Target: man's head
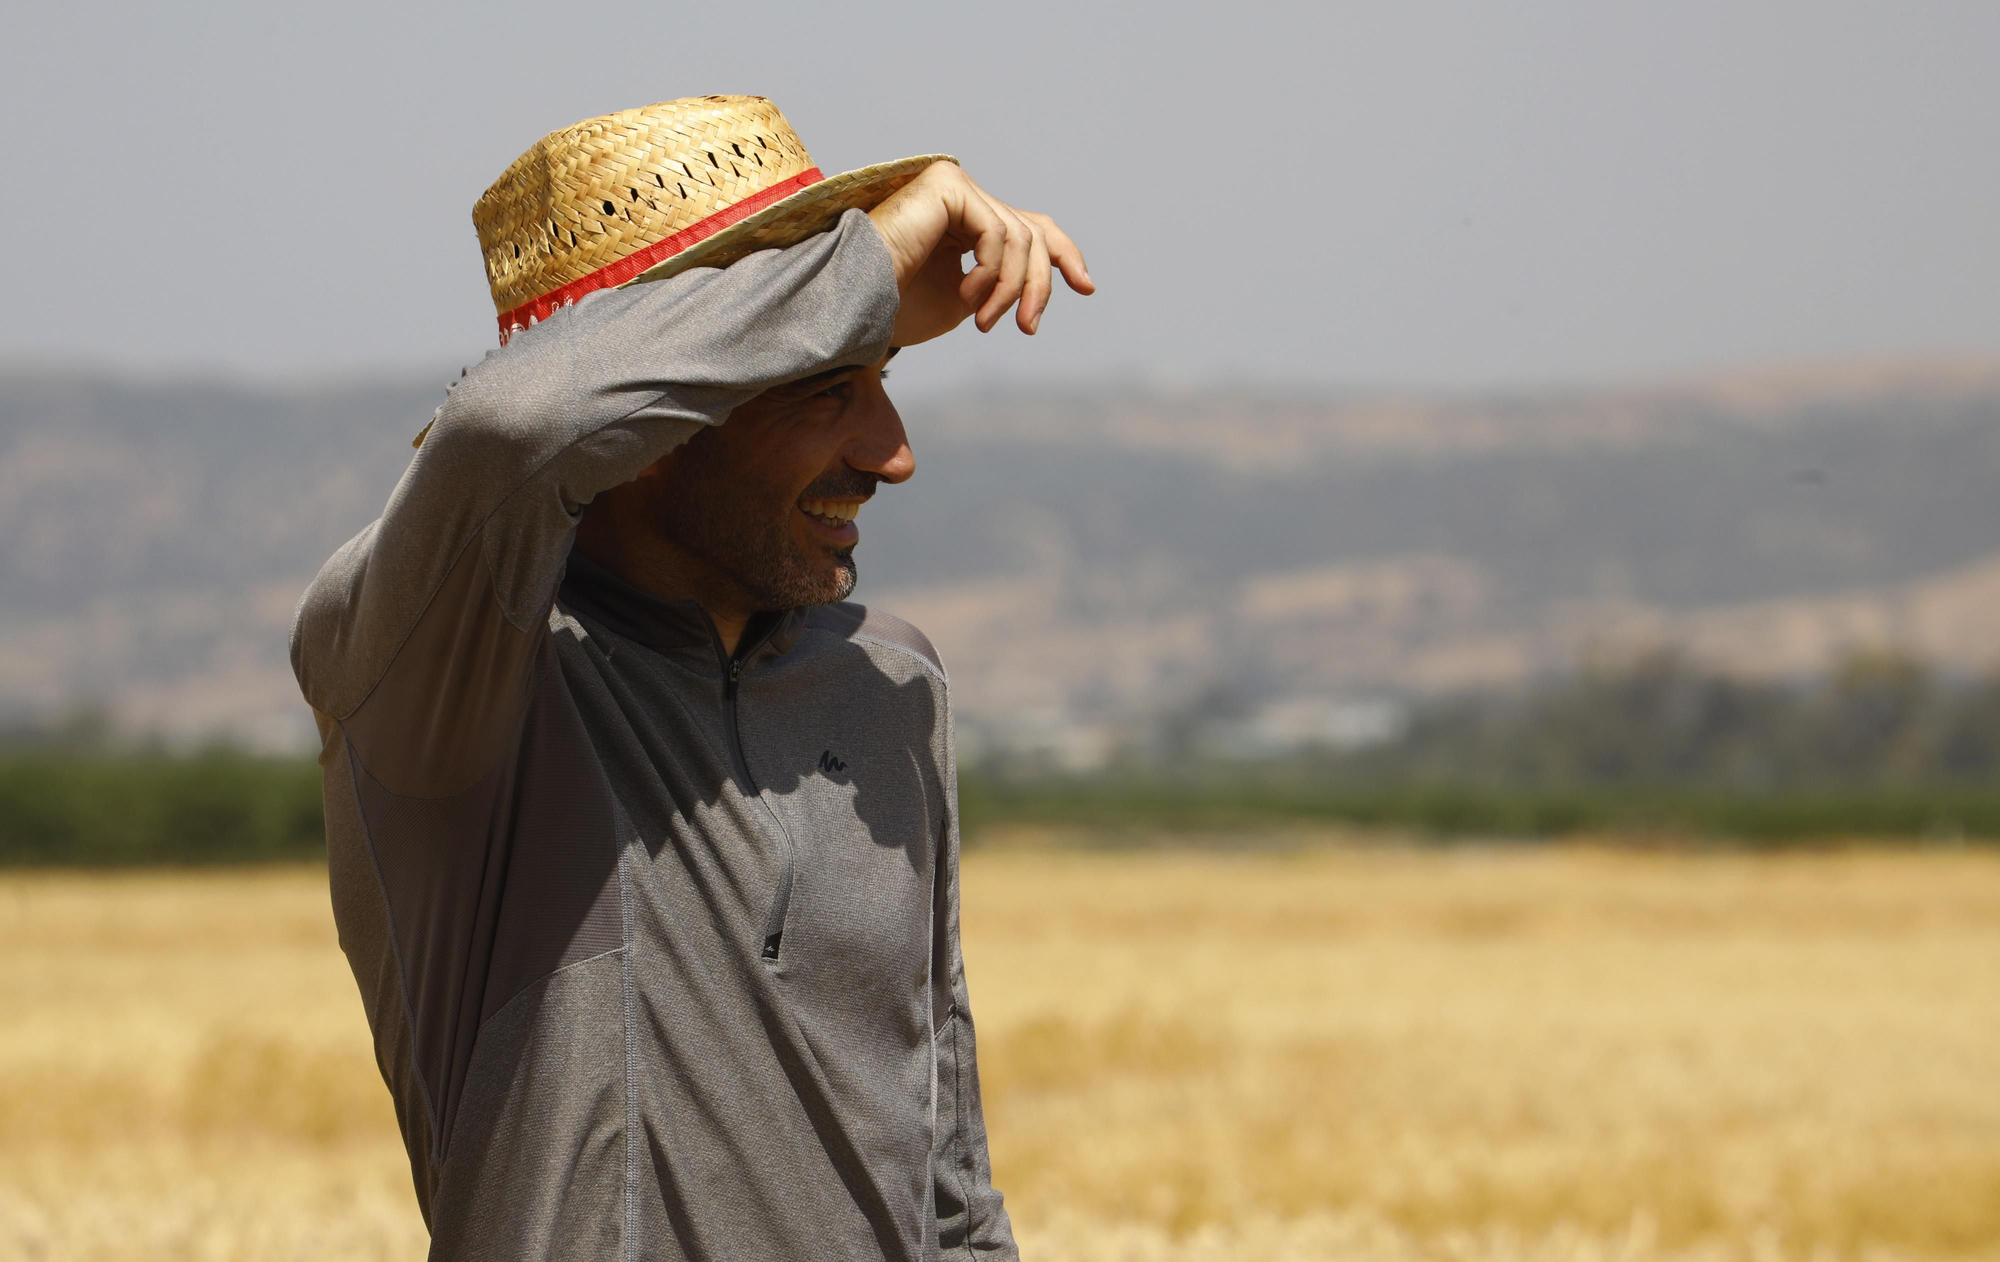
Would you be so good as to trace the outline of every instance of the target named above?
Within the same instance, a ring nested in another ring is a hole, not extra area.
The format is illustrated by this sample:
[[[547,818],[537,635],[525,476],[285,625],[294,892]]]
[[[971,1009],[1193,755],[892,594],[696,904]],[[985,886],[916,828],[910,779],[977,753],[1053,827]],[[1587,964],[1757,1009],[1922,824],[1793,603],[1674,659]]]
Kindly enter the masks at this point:
[[[914,458],[899,416],[883,387],[886,359],[873,365],[829,371],[767,391],[737,408],[725,423],[702,431],[633,480],[599,496],[584,512],[576,547],[642,589],[694,598],[707,607],[725,633],[755,612],[834,602],[848,596],[856,582],[854,514],[880,483],[901,483],[914,473]]]
[[[880,482],[903,482],[915,465],[899,418],[880,384],[887,356],[874,366],[828,372],[767,391],[626,484],[599,496],[586,512],[576,539],[577,549],[645,591],[696,599],[708,610],[726,645],[732,648],[751,614],[839,600],[855,585],[853,513]],[[1011,307],[1024,334],[1037,331],[1057,273],[1079,294],[1095,291],[1076,245],[1046,215],[1018,210],[992,198],[951,161],[931,161],[889,177],[855,173],[874,193],[896,188],[868,212],[894,267],[899,298],[890,343],[903,348],[942,336],[970,317],[982,331],[993,329]],[[961,271],[968,252],[975,266]]]

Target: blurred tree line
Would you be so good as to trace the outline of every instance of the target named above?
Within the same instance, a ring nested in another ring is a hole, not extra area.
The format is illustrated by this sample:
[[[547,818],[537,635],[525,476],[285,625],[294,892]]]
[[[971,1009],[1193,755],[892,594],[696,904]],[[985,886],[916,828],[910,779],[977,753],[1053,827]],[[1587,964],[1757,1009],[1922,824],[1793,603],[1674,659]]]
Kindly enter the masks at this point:
[[[220,745],[196,750],[179,750],[123,738],[100,710],[84,709],[47,724],[20,720],[0,723],[0,865],[124,866],[310,859],[324,854],[319,770],[311,760],[261,757]]]
[[[1516,690],[1464,695],[1419,705],[1396,737],[1361,749],[1319,749],[1254,764],[1203,759],[1184,743],[1175,753],[1083,775],[1005,773],[990,766],[962,767],[963,817],[968,837],[996,823],[1081,825],[1110,844],[1179,832],[1242,839],[1268,834],[1273,824],[1324,823],[1386,828],[1433,836],[1690,836],[1768,845],[1833,838],[2000,838],[2000,677],[1972,680],[1947,677],[1904,655],[1856,655],[1822,678],[1790,682],[1747,681],[1711,673],[1675,652],[1658,652]],[[261,757],[222,746],[189,752],[123,741],[101,714],[83,712],[54,724],[0,723],[0,865],[126,865],[309,859],[323,854],[319,771],[311,760]]]
[[[1361,748],[1311,748],[1254,763],[1202,756],[1201,713],[1169,716],[1163,754],[1088,776],[1028,775],[1002,764],[961,769],[967,828],[998,822],[1079,824],[1135,838],[1165,830],[1227,834],[1275,823],[1314,822],[1388,828],[1422,835],[1694,837],[1761,845],[1860,837],[1917,840],[2000,838],[2000,678],[1952,679],[1903,654],[1854,655],[1822,678],[1757,682],[1709,672],[1677,652],[1661,651],[1593,666],[1525,688],[1465,694],[1415,705],[1397,735]]]
[[[1417,708],[1399,739],[1335,760],[1339,774],[1535,785],[1678,785],[1747,790],[1848,786],[1973,786],[1992,782],[2000,771],[2000,676],[1976,680],[1949,680],[1904,654],[1872,653],[1851,657],[1824,678],[1800,682],[1750,681],[1709,673],[1676,652],[1660,651],[1614,665],[1596,666],[1538,688],[1461,697]]]

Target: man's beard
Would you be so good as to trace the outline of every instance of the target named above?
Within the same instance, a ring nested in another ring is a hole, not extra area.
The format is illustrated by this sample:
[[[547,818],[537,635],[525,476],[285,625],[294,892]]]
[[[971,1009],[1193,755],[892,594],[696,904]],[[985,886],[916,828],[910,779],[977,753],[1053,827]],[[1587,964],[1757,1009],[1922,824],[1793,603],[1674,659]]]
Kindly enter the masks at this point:
[[[712,562],[725,566],[752,596],[756,609],[770,611],[834,603],[848,598],[858,582],[858,570],[851,547],[831,551],[832,564],[814,564],[801,553],[783,526],[771,526],[755,538],[738,535],[733,545],[723,544],[723,552],[711,555]]]
[[[695,474],[686,485],[701,488],[680,505],[673,531],[685,545],[740,584],[751,597],[756,609],[771,611],[833,603],[846,599],[856,587],[859,572],[851,548],[802,550],[796,541],[790,517],[798,502],[787,503],[778,515],[748,511],[741,500],[726,494],[727,478]],[[850,468],[816,479],[799,498],[848,498],[871,495],[880,479]]]

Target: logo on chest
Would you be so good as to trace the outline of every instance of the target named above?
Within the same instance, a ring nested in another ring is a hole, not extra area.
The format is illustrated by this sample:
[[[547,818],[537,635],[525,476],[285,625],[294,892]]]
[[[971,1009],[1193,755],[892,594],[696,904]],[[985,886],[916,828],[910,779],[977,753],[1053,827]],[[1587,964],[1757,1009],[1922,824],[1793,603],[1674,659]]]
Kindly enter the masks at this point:
[[[818,762],[818,770],[823,774],[834,775],[847,771],[847,764],[842,760],[834,755],[831,750],[824,750],[821,755]]]

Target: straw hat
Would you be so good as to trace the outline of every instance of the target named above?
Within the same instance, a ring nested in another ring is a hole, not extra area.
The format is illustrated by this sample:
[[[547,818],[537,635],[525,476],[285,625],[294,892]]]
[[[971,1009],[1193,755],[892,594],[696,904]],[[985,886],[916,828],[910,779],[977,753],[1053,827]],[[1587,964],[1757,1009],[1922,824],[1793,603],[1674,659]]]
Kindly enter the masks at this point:
[[[664,278],[695,266],[724,266],[753,251],[788,245],[829,228],[847,208],[870,209],[946,154],[917,156],[824,178],[777,107],[760,96],[707,96],[670,101],[585,120],[545,136],[512,164],[475,204],[473,216],[498,317],[501,341],[598,289]]]

